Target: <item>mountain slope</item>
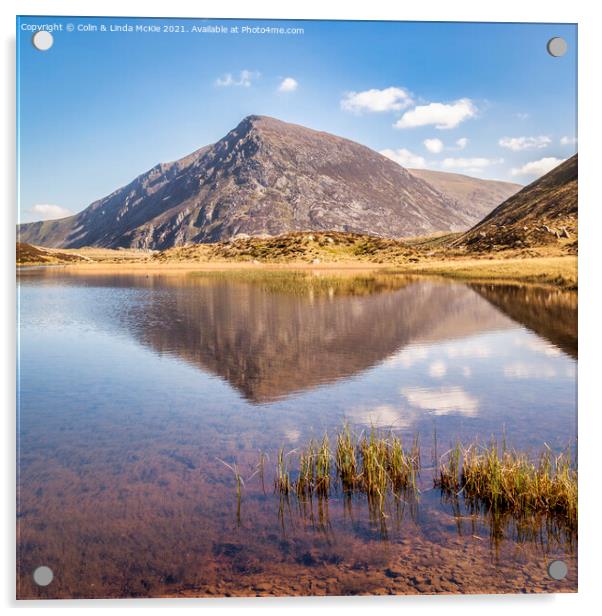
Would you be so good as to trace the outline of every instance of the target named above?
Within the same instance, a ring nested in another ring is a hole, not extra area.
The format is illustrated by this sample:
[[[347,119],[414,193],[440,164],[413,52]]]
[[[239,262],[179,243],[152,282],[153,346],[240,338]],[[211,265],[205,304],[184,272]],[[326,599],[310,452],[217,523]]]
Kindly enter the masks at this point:
[[[425,169],[408,169],[413,175],[427,182],[442,194],[456,203],[457,210],[466,216],[472,226],[478,222],[500,204],[523,188],[520,184],[494,180],[486,180],[461,174],[444,172]]]
[[[71,253],[64,253],[53,250],[47,250],[23,243],[16,242],[16,264],[20,265],[59,264],[63,264],[87,261],[83,256]]]
[[[159,164],[108,196],[93,203],[80,213],[62,219],[23,224],[18,226],[18,241],[49,247],[78,248],[84,246],[97,246],[110,248],[127,247],[152,247],[128,242],[127,236],[138,227],[143,226],[174,206],[184,198],[186,178],[192,166],[208,152],[211,146],[206,146],[175,162]]]
[[[78,248],[82,246],[125,247],[161,249],[192,243],[210,242],[228,239],[238,234],[269,235],[305,230],[332,230],[371,234],[394,238],[429,234],[434,232],[463,230],[473,222],[455,204],[430,185],[387,158],[364,146],[343,138],[262,116],[249,116],[217,143],[203,148],[176,162],[158,165],[126,186],[95,202],[77,215],[57,221],[24,224],[19,227],[19,241],[45,246]]]
[[[493,247],[525,247],[549,244],[576,239],[578,218],[578,155],[575,154],[547,174],[526,187],[500,205],[479,223],[455,241],[453,245],[463,245],[472,250],[489,249]]]

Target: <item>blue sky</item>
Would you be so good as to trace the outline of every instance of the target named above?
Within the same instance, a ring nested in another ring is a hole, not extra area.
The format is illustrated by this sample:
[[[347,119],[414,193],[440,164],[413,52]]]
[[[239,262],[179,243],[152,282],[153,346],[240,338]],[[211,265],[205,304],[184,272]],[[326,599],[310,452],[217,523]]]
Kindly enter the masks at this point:
[[[531,24],[474,24],[385,22],[266,21],[24,17],[17,23],[20,221],[31,221],[76,213],[158,163],[171,161],[222,137],[248,114],[264,114],[343,136],[366,145],[409,167],[423,167],[527,184],[576,151],[576,25]],[[48,51],[36,51],[31,42],[32,28],[52,24],[62,25]],[[185,32],[110,32],[111,25],[182,26]],[[241,33],[243,26],[302,28],[303,34]],[[556,59],[546,52],[546,42],[557,35],[568,41],[567,55]],[[221,25],[228,33],[192,32],[192,27]],[[88,23],[98,31],[77,31]]]

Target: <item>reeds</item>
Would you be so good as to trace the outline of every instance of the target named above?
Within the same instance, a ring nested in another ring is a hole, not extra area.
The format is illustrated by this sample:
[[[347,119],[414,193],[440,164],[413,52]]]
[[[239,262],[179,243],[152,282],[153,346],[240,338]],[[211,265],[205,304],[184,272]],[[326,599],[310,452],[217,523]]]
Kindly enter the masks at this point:
[[[341,481],[344,492],[350,492],[354,490],[357,482],[359,473],[358,468],[358,461],[356,455],[356,445],[355,440],[347,424],[346,424],[337,436],[336,440],[337,444],[335,456],[336,471]]]
[[[317,443],[313,440],[309,442],[308,447],[299,453],[299,473],[294,485],[294,489],[297,496],[301,498],[310,497],[315,494],[322,496],[327,496],[330,490],[331,478],[331,466],[332,456],[328,437],[326,434],[320,443]]]
[[[301,500],[314,496],[327,497],[336,486],[340,485],[345,493],[359,492],[367,494],[370,499],[375,500],[382,505],[386,496],[390,492],[398,496],[402,490],[418,493],[417,480],[420,463],[420,452],[417,438],[408,450],[404,449],[401,440],[393,434],[384,434],[372,429],[369,434],[356,437],[346,424],[336,436],[336,448],[331,452],[329,436],[325,434],[321,441],[310,440],[306,448],[289,452],[298,454],[298,473],[296,478],[291,484],[284,458],[284,451],[280,450],[276,469],[275,490],[281,494],[287,494],[292,490]]]
[[[259,460],[257,465],[257,469],[261,481],[262,489],[263,493],[266,494],[265,485],[265,462],[270,458],[263,451],[259,451]]]
[[[417,478],[420,470],[420,447],[416,436],[410,449],[404,449],[401,439],[393,434],[381,434],[373,428],[368,435],[364,435],[359,439],[360,471],[355,483],[367,496],[373,517],[384,515],[386,497],[390,493],[399,501],[404,496],[415,499],[418,494]]]
[[[216,459],[232,471],[235,477],[236,484],[237,504],[237,520],[240,524],[241,505],[242,495],[242,487],[244,487],[244,482],[238,468],[237,464],[235,463],[231,465],[219,458]]]
[[[275,491],[283,495],[288,495],[292,486],[289,473],[287,457],[284,453],[284,447],[278,450],[276,467],[275,484]]]
[[[388,443],[383,439],[378,437],[372,429],[368,437],[364,436],[360,439],[359,447],[361,462],[361,471],[360,478],[364,491],[370,496],[375,496],[384,497],[389,481],[387,473],[387,457]]]
[[[457,444],[441,457],[441,461],[438,473],[434,478],[434,486],[446,492],[458,492],[460,489],[460,474],[462,451],[460,443],[455,443]]]
[[[496,513],[510,513],[516,516],[527,516],[531,514],[548,514],[561,517],[569,528],[577,528],[577,473],[568,452],[554,456],[547,445],[535,461],[531,459],[526,454],[506,449],[505,443],[501,448],[493,441],[487,446],[472,445],[463,449],[459,444],[448,454],[448,459],[441,464],[436,485],[447,492],[464,493],[464,498],[476,506],[481,505]]]
[[[393,489],[398,491],[410,489],[415,492],[417,491],[417,479],[420,469],[421,464],[420,453],[420,448],[417,435],[415,436],[410,450],[404,450],[401,439],[392,435],[387,456],[387,467],[389,476]]]
[[[331,469],[331,456],[329,440],[327,434],[325,434],[320,445],[317,450],[315,456],[315,489],[318,494],[323,496],[329,494],[331,479],[330,475]]]
[[[440,457],[433,472],[433,484],[459,508],[458,497],[462,496],[470,513],[480,511],[492,517],[492,527],[500,527],[503,521],[513,517],[520,532],[527,532],[533,527],[532,520],[544,521],[551,531],[574,532],[577,528],[577,471],[568,452],[554,455],[548,446],[534,459],[523,453],[508,449],[504,438],[500,446],[494,441],[485,446],[475,443],[465,446],[458,442]],[[371,518],[376,521],[390,509],[389,503],[417,505],[421,467],[421,447],[417,436],[406,446],[397,434],[374,429],[356,434],[345,424],[333,439],[334,447],[326,433],[321,439],[311,439],[306,446],[286,452],[282,447],[277,452],[273,491],[280,496],[282,513],[292,494],[303,507],[317,497],[318,505],[340,489],[348,502],[353,495],[364,494],[368,501]],[[239,518],[244,481],[237,467],[220,460],[233,473],[236,483],[237,513]],[[264,470],[267,454],[260,452],[259,461],[249,479],[258,474],[265,494]],[[436,437],[432,454],[436,456],[437,444]]]

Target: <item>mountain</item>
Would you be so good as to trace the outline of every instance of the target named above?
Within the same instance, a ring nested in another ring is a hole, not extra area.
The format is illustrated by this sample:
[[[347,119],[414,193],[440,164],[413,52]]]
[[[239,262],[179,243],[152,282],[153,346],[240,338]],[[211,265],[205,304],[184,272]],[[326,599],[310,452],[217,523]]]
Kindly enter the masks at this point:
[[[578,216],[578,155],[576,154],[545,175],[526,187],[497,207],[479,223],[455,241],[454,245],[463,245],[472,250],[490,249],[494,247],[526,247],[563,242],[576,247]]]
[[[494,180],[486,180],[461,174],[436,171],[425,169],[408,169],[412,174],[428,183],[446,197],[455,202],[457,210],[466,216],[472,226],[481,220],[500,204],[523,188],[520,184]]]
[[[106,197],[93,203],[80,213],[64,219],[24,224],[19,226],[19,241],[41,246],[77,248],[87,246],[163,249],[188,243],[201,243],[225,240],[240,234],[273,235],[294,231],[329,230],[370,234],[394,238],[425,235],[441,231],[459,231],[468,228],[474,221],[451,200],[431,185],[375,151],[347,139],[262,116],[249,116],[217,143],[204,147],[177,161],[156,166]]]

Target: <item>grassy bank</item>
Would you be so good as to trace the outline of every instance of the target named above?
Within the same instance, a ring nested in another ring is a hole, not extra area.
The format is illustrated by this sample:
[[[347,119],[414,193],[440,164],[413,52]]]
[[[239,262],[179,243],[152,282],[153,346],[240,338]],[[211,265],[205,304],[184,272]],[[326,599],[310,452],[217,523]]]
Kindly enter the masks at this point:
[[[472,281],[502,283],[509,282],[518,282],[550,285],[569,290],[578,288],[577,256],[566,255],[564,256],[544,256],[501,259],[497,258],[458,258],[445,261],[441,260],[423,261],[388,269],[387,272],[431,276],[437,276]]]
[[[190,274],[216,278],[225,277],[243,282],[264,284],[268,287],[280,286],[299,287],[300,273],[305,275],[316,274],[334,279],[337,286],[341,286],[343,277],[362,276],[368,278],[386,274],[405,276],[422,276],[446,278],[462,281],[491,283],[496,284],[520,283],[550,286],[565,290],[576,290],[578,286],[577,257],[572,256],[495,259],[484,259],[459,258],[444,260],[439,258],[425,259],[418,262],[401,264],[389,263],[372,263],[348,261],[332,263],[324,262],[317,264],[296,262],[284,264],[214,261],[205,262],[191,261],[150,262],[145,260],[92,261],[52,262],[73,274],[148,274],[175,275]],[[308,282],[315,290],[326,289],[331,286],[326,278],[319,282]],[[50,263],[31,261],[21,265],[47,265]]]
[[[446,277],[464,280],[490,282],[519,282],[550,285],[565,289],[577,289],[577,259],[574,246],[562,244],[519,250],[506,249],[475,253],[452,247],[456,234],[401,240],[395,240],[348,233],[327,232],[321,233],[293,233],[275,237],[256,237],[239,239],[235,241],[177,247],[158,252],[138,250],[115,250],[95,248],[69,249],[46,249],[23,244],[17,246],[17,265],[62,264],[71,271],[105,271],[113,273],[132,271],[158,272],[223,271],[243,270],[249,282],[254,282],[254,272],[293,270],[306,270],[344,272],[354,270],[375,271],[387,271],[391,273]]]
[[[510,283],[523,283],[552,286],[566,290],[576,290],[578,286],[577,256],[545,256],[525,258],[491,259],[460,258],[445,260],[435,259],[392,266],[383,266],[361,273],[356,272],[339,264],[324,264],[300,268],[296,265],[292,265],[295,269],[276,268],[270,265],[257,265],[243,269],[235,269],[203,271],[199,269],[194,275],[216,279],[224,276],[231,280],[258,284],[270,291],[289,291],[303,294],[311,290],[317,294],[348,293],[355,289],[356,294],[370,291],[400,288],[413,276],[429,276],[476,282],[505,284]],[[393,281],[399,279],[398,285]]]

